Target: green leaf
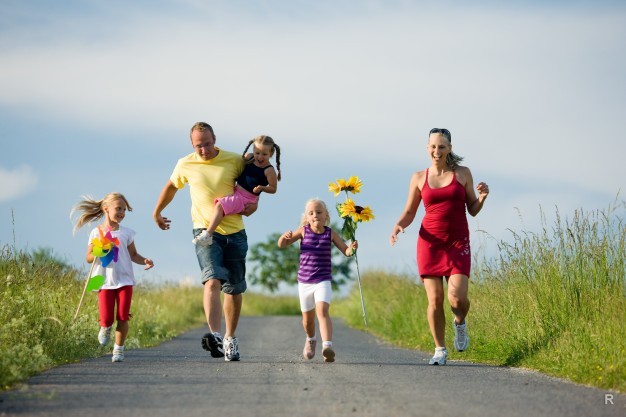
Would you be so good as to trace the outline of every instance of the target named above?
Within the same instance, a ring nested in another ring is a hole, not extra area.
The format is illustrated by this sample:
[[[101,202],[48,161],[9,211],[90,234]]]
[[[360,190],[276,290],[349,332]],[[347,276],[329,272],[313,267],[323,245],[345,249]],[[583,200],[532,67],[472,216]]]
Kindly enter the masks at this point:
[[[351,241],[355,240],[355,235],[357,227],[357,224],[351,217],[347,216],[344,219],[344,223],[341,231],[342,237],[345,240],[351,240]]]

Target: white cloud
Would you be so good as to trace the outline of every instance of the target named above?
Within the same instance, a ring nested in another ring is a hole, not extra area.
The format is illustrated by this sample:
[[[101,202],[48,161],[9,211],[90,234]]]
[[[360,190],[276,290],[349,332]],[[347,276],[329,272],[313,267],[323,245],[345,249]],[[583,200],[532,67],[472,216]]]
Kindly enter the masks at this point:
[[[1,167],[0,168],[0,203],[3,202],[13,200],[28,194],[36,188],[39,179],[37,175],[29,165],[23,165],[13,170],[7,170]]]

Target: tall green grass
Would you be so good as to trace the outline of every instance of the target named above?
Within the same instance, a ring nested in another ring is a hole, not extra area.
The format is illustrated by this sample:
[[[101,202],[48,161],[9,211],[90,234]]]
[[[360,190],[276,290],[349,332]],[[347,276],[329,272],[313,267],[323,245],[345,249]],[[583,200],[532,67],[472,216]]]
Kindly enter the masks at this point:
[[[0,249],[0,390],[52,366],[109,353],[111,348],[101,348],[97,340],[99,324],[96,293],[86,293],[78,318],[73,319],[82,293],[86,274],[56,259],[49,250],[41,250],[31,253],[16,251],[10,246],[5,246]],[[156,286],[141,284],[134,288],[129,335],[125,344],[127,349],[152,346],[174,337],[190,328],[205,325],[201,286],[160,285]],[[281,315],[300,314],[297,297],[271,297],[255,294],[246,294],[242,315]]]
[[[499,365],[527,367],[585,384],[622,391],[626,391],[626,339],[624,329],[626,318],[626,226],[622,217],[624,204],[592,212],[576,211],[571,219],[562,219],[557,211],[553,226],[548,227],[543,216],[541,232],[513,233],[512,243],[499,242],[499,258],[483,260],[474,267],[470,284],[471,309],[468,318],[471,348],[463,353],[452,352],[451,358],[483,362]],[[370,331],[400,345],[430,351],[434,347],[426,318],[427,301],[424,289],[415,279],[373,271],[364,276],[363,283]],[[356,290],[344,302],[334,306],[334,312],[343,315],[353,326],[364,327],[359,296]],[[447,345],[452,346],[452,314],[448,312]]]

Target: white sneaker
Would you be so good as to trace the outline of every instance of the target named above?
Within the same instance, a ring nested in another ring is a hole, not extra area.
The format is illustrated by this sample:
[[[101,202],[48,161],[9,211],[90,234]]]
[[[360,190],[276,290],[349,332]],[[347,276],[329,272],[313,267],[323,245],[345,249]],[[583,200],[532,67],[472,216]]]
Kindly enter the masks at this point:
[[[124,351],[120,349],[114,349],[113,352],[112,358],[112,362],[123,362],[124,360]]]
[[[99,342],[103,347],[107,345],[110,340],[112,326],[108,326],[110,327],[101,327],[98,336],[98,340]]]
[[[447,355],[448,355],[447,351],[444,347],[443,349],[436,349],[435,352],[434,356],[430,359],[429,364],[432,365],[445,365],[447,360]]]
[[[238,338],[228,337],[223,340],[223,345],[225,361],[240,361],[240,355],[238,349]]]
[[[457,351],[462,352],[468,349],[469,345],[469,337],[467,333],[466,322],[458,326],[455,321],[453,322],[454,326],[455,336],[454,343],[454,347]]]
[[[193,242],[193,243],[200,246],[207,246],[212,245],[213,242],[212,235],[208,233],[209,232],[205,229],[191,241]]]

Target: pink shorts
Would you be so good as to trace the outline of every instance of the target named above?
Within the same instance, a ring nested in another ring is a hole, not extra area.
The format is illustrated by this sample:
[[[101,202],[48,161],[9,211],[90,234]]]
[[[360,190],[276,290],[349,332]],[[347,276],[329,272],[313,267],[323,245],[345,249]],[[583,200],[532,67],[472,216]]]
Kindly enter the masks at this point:
[[[224,215],[237,214],[241,213],[244,209],[246,204],[254,204],[258,202],[259,196],[249,192],[238,185],[236,185],[235,188],[234,193],[231,195],[215,199],[215,203],[219,202],[222,206],[223,211]]]
[[[114,321],[114,313],[118,321],[126,321],[130,319],[130,310],[133,288],[134,287],[129,285],[114,289],[106,289],[98,291],[98,301],[100,317],[100,325],[103,327],[108,327],[112,325]],[[115,306],[117,303],[117,310],[115,310]]]

